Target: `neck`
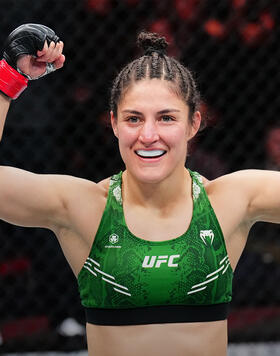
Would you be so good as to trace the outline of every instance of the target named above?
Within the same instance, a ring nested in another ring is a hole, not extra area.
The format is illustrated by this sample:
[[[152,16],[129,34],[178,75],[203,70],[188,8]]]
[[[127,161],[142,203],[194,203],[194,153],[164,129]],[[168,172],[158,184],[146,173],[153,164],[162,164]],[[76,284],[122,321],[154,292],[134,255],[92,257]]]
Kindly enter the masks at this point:
[[[123,174],[123,187],[122,192],[124,201],[127,203],[148,208],[148,207],[160,210],[165,209],[167,204],[170,207],[178,202],[178,200],[191,198],[191,184],[187,184],[191,179],[189,172],[184,167],[179,173],[173,174],[162,181],[158,183],[144,183],[137,180],[126,170]]]

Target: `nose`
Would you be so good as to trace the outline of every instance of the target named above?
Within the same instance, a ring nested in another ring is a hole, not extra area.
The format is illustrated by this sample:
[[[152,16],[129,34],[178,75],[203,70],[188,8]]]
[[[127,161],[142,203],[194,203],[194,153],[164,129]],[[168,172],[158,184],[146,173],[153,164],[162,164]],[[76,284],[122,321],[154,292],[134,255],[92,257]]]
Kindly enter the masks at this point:
[[[150,121],[145,121],[141,129],[139,137],[139,141],[146,145],[149,144],[153,143],[159,140],[159,136],[158,129],[156,123],[157,122],[152,121],[148,120]]]

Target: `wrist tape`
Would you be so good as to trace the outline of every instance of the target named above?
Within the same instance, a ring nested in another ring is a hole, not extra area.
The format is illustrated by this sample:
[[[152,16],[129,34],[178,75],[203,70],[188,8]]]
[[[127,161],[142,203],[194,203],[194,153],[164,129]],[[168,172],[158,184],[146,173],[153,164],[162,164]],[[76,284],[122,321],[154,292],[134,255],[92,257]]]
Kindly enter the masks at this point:
[[[18,98],[21,93],[25,90],[28,84],[28,79],[12,67],[3,59],[0,62],[0,91],[1,91],[5,94],[12,99],[14,99]]]

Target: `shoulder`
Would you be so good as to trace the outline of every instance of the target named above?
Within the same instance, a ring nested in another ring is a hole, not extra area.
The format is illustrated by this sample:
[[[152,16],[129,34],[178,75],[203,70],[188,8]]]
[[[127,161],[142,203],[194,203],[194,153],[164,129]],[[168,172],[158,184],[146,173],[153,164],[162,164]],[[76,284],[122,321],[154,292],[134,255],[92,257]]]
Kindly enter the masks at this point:
[[[73,176],[65,175],[44,175],[44,179],[49,180],[50,185],[54,188],[59,196],[64,200],[66,205],[69,199],[73,199],[75,197],[79,197],[81,198],[88,194],[93,195],[97,198],[101,197],[106,195],[106,186],[105,181],[98,183],[85,179]]]
[[[224,198],[228,197],[232,197],[236,196],[236,199],[240,193],[245,197],[249,197],[255,180],[260,171],[256,170],[243,170],[237,171],[232,173],[221,176],[213,180],[209,180],[205,178],[203,180],[204,186],[209,197],[218,196],[224,197]]]
[[[249,169],[247,170],[242,170],[231,173],[217,178],[213,180],[209,180],[205,178],[203,180],[205,188],[209,194],[220,192],[231,191],[236,191],[247,192],[249,195],[252,194],[262,187],[271,180],[279,178],[279,172],[254,169]]]
[[[53,186],[60,198],[63,207],[62,224],[65,227],[69,227],[77,221],[79,221],[84,218],[95,217],[94,221],[99,219],[102,214],[106,204],[108,192],[110,178],[105,179],[97,183],[86,179],[65,175],[49,175],[48,179],[51,181]]]
[[[82,193],[82,192],[95,194],[100,196],[106,196],[108,190],[110,178],[107,178],[97,183],[90,180],[73,176],[67,175],[45,175],[46,179],[48,179],[52,182],[54,186],[65,194],[65,196],[75,194]]]
[[[278,209],[280,199],[274,198],[279,196],[280,186],[280,172],[275,171],[257,170],[251,170],[243,170],[222,176],[212,181],[205,181],[205,188],[210,200],[214,205],[227,207],[234,212],[234,209],[239,209],[243,211],[248,219],[254,221],[258,221],[264,210],[275,209],[275,207]]]

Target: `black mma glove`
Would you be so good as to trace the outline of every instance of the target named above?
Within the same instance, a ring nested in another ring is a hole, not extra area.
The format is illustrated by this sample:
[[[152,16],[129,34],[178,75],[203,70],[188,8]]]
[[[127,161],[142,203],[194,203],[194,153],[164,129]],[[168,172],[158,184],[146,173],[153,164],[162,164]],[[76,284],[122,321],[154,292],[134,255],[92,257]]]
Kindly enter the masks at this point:
[[[15,99],[26,89],[29,80],[39,78],[32,78],[20,71],[17,67],[17,60],[22,55],[29,55],[37,57],[37,51],[43,49],[46,40],[49,46],[51,41],[57,43],[59,39],[55,32],[46,26],[39,24],[25,24],[20,26],[10,33],[5,43],[4,47],[3,58],[0,62],[0,90],[10,98]],[[47,63],[46,71],[41,77],[55,70],[55,68],[51,63]]]

